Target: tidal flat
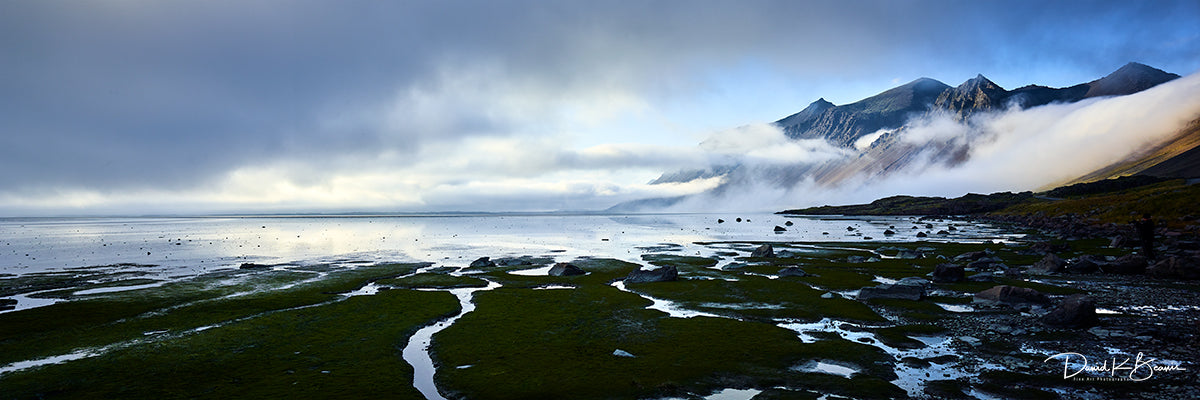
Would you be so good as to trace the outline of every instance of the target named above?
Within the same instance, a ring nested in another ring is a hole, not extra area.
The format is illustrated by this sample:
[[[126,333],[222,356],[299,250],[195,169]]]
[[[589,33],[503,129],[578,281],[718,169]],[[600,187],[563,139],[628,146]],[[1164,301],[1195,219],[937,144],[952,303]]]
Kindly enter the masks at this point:
[[[960,221],[898,218],[879,221],[836,222],[838,241],[817,241],[771,233],[769,227],[783,224],[758,215],[758,236],[733,237],[689,232],[679,239],[613,243],[621,231],[594,233],[588,245],[538,244],[542,250],[432,244],[448,254],[401,262],[346,258],[329,261],[240,264],[192,273],[160,273],[161,265],[116,264],[87,268],[49,268],[0,278],[0,294],[18,300],[18,308],[0,314],[0,398],[365,398],[523,399],[528,398],[630,399],[699,398],[1186,398],[1195,395],[1200,288],[1194,282],[1092,272],[1035,274],[1031,271],[1047,257],[1039,249],[1050,245],[1063,260],[1087,256],[1116,258],[1130,252],[1093,240],[1059,240]],[[1080,327],[1048,325],[1041,320],[1073,294],[1091,294],[1098,312],[1096,323]],[[1089,371],[1066,379],[1064,369],[1081,369],[1078,358],[1065,366],[1058,353],[1077,353],[1094,363],[1142,356],[1156,359],[1138,371]],[[1046,297],[1046,303],[980,302],[975,295],[1001,285],[1034,290]],[[956,227],[955,235],[891,238],[875,232],[900,225],[920,231]],[[626,281],[635,270],[678,271],[674,279],[645,282]],[[920,296],[871,297],[863,292],[912,284]],[[727,226],[705,216],[694,225],[664,229],[705,231]],[[934,272],[950,263],[964,270],[961,279],[936,279]],[[548,267],[572,263],[583,274],[552,276]],[[415,334],[437,324],[427,343],[415,343]],[[409,360],[406,348],[427,355],[428,363]],[[829,226],[818,226],[810,235],[828,238]]]

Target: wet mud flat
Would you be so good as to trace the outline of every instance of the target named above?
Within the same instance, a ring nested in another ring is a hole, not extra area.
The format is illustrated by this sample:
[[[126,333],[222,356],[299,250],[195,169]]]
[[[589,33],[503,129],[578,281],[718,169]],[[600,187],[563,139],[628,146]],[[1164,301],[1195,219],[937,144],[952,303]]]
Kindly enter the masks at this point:
[[[1198,395],[1196,323],[1200,318],[1197,282],[1104,273],[1036,273],[1047,254],[1040,243],[863,243],[775,242],[691,242],[708,250],[700,255],[669,244],[646,248],[635,260],[580,257],[561,259],[553,252],[522,257],[471,255],[464,262],[387,264],[355,263],[253,266],[164,282],[151,281],[131,267],[0,278],[7,295],[47,301],[0,314],[0,398],[144,398],[313,397],[466,398],[1192,398]],[[1075,326],[1047,323],[1045,318],[1078,293],[1090,296],[1095,319]],[[1051,253],[1068,261],[1087,254],[1102,262],[1130,252],[1085,240],[1060,243]],[[1042,295],[1032,302],[976,298],[999,285],[1027,289]],[[1110,368],[1120,361],[1135,366],[1142,355],[1138,370]]]

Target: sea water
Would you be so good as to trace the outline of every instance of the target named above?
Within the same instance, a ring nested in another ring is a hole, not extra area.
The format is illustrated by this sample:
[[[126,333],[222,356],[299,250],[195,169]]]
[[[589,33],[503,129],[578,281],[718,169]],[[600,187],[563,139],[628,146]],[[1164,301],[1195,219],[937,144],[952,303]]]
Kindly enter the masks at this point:
[[[907,242],[917,240],[916,232],[928,232],[931,236],[920,240],[974,242],[1010,239],[1009,235],[990,225],[938,220],[932,230],[912,217],[799,217],[768,214],[552,215],[488,214],[484,215],[360,216],[265,216],[142,218],[0,218],[0,277],[103,266],[115,271],[134,268],[162,279],[176,279],[236,267],[244,263],[305,265],[328,263],[427,262],[461,267],[480,257],[545,256],[562,263],[580,257],[606,257],[640,263],[643,253],[668,251],[688,255],[710,256],[720,246],[707,246],[711,242]],[[957,228],[948,235],[934,234],[952,224]],[[892,229],[897,235],[884,236],[885,229]],[[787,229],[776,233],[775,226]]]

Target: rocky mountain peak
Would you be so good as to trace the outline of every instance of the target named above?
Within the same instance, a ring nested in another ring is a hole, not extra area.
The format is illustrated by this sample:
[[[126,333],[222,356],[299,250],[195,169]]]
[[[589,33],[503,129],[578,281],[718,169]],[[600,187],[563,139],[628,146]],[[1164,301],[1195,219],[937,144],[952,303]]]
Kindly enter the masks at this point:
[[[1136,62],[1130,62],[1112,73],[1104,77],[1086,84],[1090,88],[1084,97],[1093,97],[1132,94],[1180,77],[1180,75],[1170,73]]]

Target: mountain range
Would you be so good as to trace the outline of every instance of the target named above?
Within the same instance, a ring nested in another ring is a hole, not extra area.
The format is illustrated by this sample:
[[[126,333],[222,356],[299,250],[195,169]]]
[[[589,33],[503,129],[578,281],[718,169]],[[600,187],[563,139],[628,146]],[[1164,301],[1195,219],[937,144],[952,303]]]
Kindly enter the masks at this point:
[[[831,187],[853,179],[868,181],[907,169],[918,169],[930,165],[953,167],[969,160],[973,143],[961,137],[946,137],[915,140],[905,136],[923,121],[945,117],[967,127],[972,124],[972,116],[983,113],[1030,109],[1053,104],[1068,104],[1094,98],[1134,94],[1176,79],[1181,76],[1132,61],[1104,77],[1088,82],[1061,88],[1033,85],[1007,90],[980,74],[954,87],[933,79],[921,78],[853,103],[837,105],[820,98],[800,111],[772,123],[788,138],[796,141],[822,140],[852,156],[826,162],[747,166],[737,163],[712,166],[706,169],[667,172],[649,184],[677,183],[722,176],[722,184],[706,193],[715,196],[747,185],[766,184],[781,188],[793,188],[806,181]],[[1128,158],[1115,160],[1110,165],[1070,181],[1047,183],[1052,186],[1137,174],[1165,177],[1200,177],[1200,118],[1196,118],[1170,140],[1133,152]],[[685,197],[649,199],[618,204],[611,211],[641,211],[672,206]]]

